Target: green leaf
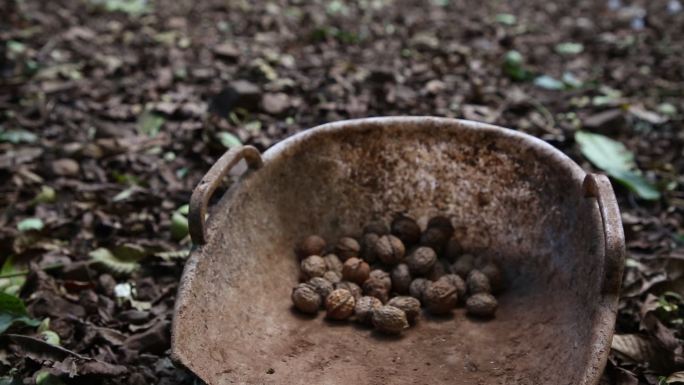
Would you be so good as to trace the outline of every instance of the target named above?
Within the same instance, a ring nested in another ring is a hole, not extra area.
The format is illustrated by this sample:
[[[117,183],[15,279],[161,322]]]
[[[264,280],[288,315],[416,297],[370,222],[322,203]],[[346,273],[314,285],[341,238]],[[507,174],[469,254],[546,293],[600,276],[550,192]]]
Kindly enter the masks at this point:
[[[188,234],[189,230],[188,220],[184,215],[177,211],[173,213],[172,217],[171,226],[170,231],[171,229],[171,234],[173,239],[178,241],[184,238]]]
[[[684,244],[684,234],[675,234],[673,236],[676,242],[678,242],[680,244]]]
[[[26,218],[18,223],[17,228],[20,231],[24,232],[33,230],[38,231],[42,230],[44,227],[43,221],[39,218]]]
[[[565,84],[562,82],[550,76],[546,75],[542,75],[534,79],[534,84],[538,87],[550,90],[561,90],[565,88]]]
[[[595,165],[604,170],[630,170],[635,168],[634,155],[621,143],[605,136],[584,131],[578,131],[575,135],[576,142],[580,145],[580,149],[584,155]]]
[[[52,187],[48,186],[42,186],[40,191],[36,196],[34,199],[34,202],[39,203],[51,203],[55,201],[56,197],[56,193],[54,189]]]
[[[142,134],[152,137],[156,136],[159,132],[165,121],[164,117],[149,111],[146,111],[140,115],[137,123],[138,131]]]
[[[521,54],[518,51],[512,50],[506,53],[504,57],[503,69],[504,73],[512,79],[517,81],[521,81],[529,79],[532,75],[528,70],[524,68],[524,60]]]
[[[61,340],[58,334],[53,331],[49,330],[47,330],[40,333],[39,338],[51,345],[59,346],[61,342]]]
[[[0,334],[4,333],[13,323],[20,322],[30,326],[39,326],[40,321],[32,319],[28,314],[22,300],[15,296],[6,293],[0,292]]]
[[[241,140],[235,135],[231,133],[227,132],[219,132],[217,135],[222,145],[228,149],[235,148],[233,147],[241,146],[242,144]]]
[[[574,89],[582,87],[584,85],[582,81],[569,72],[565,72],[562,77],[562,81],[566,86],[566,88]]]
[[[90,0],[92,4],[102,7],[109,12],[122,12],[131,15],[139,15],[146,12],[150,12],[151,8],[148,0]]]
[[[567,55],[575,55],[583,52],[584,48],[583,44],[579,43],[569,42],[561,43],[555,46],[555,51],[560,54]]]
[[[665,115],[672,117],[676,115],[677,113],[677,109],[673,104],[667,103],[660,103],[657,108],[659,112]]]
[[[13,295],[17,295],[21,289],[26,279],[26,275],[16,275],[11,277],[5,278],[0,278],[0,292],[2,292]],[[14,275],[20,271],[15,265],[15,256],[13,255],[6,259],[4,263],[0,269],[0,275]]]
[[[189,214],[189,206],[190,205],[186,204],[181,206],[177,209],[177,213],[178,212],[186,216]]]
[[[36,331],[39,333],[41,333],[45,331],[50,330],[50,318],[46,318],[42,320]]]
[[[128,260],[116,255],[106,248],[99,248],[90,252],[89,255],[94,261],[109,271],[117,275],[128,275],[134,272],[140,268],[140,266],[137,260]]]
[[[158,252],[154,254],[155,256],[167,261],[178,259],[186,259],[189,255],[191,250],[187,249],[183,249],[185,250],[172,251]]]
[[[31,132],[24,130],[19,129],[17,130],[9,130],[5,131],[0,129],[0,142],[9,142],[14,144],[25,143],[35,143],[38,139],[37,135]]]
[[[575,135],[575,140],[578,144],[583,155],[593,164],[597,167],[603,170],[610,176],[634,192],[643,199],[650,200],[655,200],[660,198],[660,193],[641,175],[636,166],[633,153],[626,148],[623,144],[619,142],[602,135],[583,131],[578,131]]]
[[[58,377],[51,374],[47,371],[41,371],[36,375],[35,379],[36,385],[65,385],[63,381]]]
[[[26,50],[26,46],[21,42],[14,40],[11,40],[7,41],[6,46],[9,52],[16,55],[19,54],[23,54]]]
[[[605,170],[607,174],[614,178],[626,187],[635,192],[640,198],[647,200],[656,200],[660,199],[660,192],[638,172],[629,170]]]
[[[599,106],[616,105],[620,103],[622,98],[622,92],[607,86],[601,86],[599,89],[601,95],[594,96],[592,99],[592,104],[595,106]]]
[[[112,198],[113,203],[114,202],[118,202],[122,201],[127,200],[138,190],[138,186],[131,186],[121,191]]]
[[[515,25],[517,20],[515,15],[504,13],[500,14],[496,14],[495,19],[498,23],[510,26]]]

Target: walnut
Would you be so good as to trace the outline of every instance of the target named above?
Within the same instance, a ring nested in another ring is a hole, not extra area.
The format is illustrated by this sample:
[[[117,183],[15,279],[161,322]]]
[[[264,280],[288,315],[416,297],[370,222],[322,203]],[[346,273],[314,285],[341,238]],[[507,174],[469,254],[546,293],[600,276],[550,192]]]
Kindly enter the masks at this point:
[[[412,280],[408,265],[404,263],[402,263],[395,266],[391,273],[391,288],[396,292],[400,294],[407,294]]]
[[[314,277],[318,277],[322,276],[327,271],[325,262],[322,257],[316,255],[312,255],[307,257],[301,261],[300,265],[302,273],[308,278]]]
[[[305,283],[301,283],[292,290],[291,298],[295,307],[300,311],[305,313],[316,314],[322,302],[321,297],[312,286]]]
[[[379,236],[387,234],[390,232],[388,227],[384,222],[380,221],[375,221],[370,223],[364,227],[363,232],[365,234],[373,233]]]
[[[428,221],[427,228],[437,228],[441,229],[447,233],[451,236],[454,232],[454,228],[449,218],[445,216],[435,216]]]
[[[439,281],[429,283],[426,287],[423,294],[423,301],[426,306],[427,310],[433,314],[440,315],[449,313],[457,304],[458,298],[457,289],[446,280],[437,280]]]
[[[363,324],[369,325],[372,323],[372,319],[373,311],[379,307],[383,306],[382,302],[378,299],[374,297],[370,296],[364,296],[356,301],[355,310],[356,320]]]
[[[435,281],[437,280],[446,274],[447,274],[447,270],[442,262],[443,261],[438,260],[434,265],[430,271],[424,277],[431,281]]]
[[[498,303],[495,297],[490,294],[486,293],[478,293],[470,296],[466,302],[466,309],[468,314],[479,317],[493,317],[498,307]]]
[[[409,287],[409,294],[423,303],[423,296],[425,289],[430,282],[424,278],[415,278],[411,283]]]
[[[405,329],[409,327],[405,312],[393,306],[381,306],[373,311],[372,322],[376,329],[382,333],[391,334],[398,334]]]
[[[312,255],[322,255],[323,252],[326,246],[325,240],[321,237],[317,235],[310,235],[301,241],[297,248],[297,253],[301,259],[305,258]]]
[[[355,298],[348,290],[342,289],[336,289],[327,296],[325,301],[326,313],[327,318],[338,320],[343,320],[348,318],[353,314],[355,306]]]
[[[356,239],[349,237],[344,237],[339,239],[337,244],[335,248],[335,252],[342,261],[346,261],[348,259],[352,257],[358,257],[360,250],[360,246]]]
[[[475,260],[474,256],[470,254],[464,254],[458,258],[455,263],[451,265],[450,269],[452,273],[457,274],[463,278],[466,278],[470,271],[474,268],[474,264]]]
[[[329,270],[324,273],[323,278],[334,284],[340,282],[342,278],[340,274],[334,271]]]
[[[362,294],[362,290],[360,286],[352,282],[346,281],[340,281],[342,282],[335,283],[334,286],[335,289],[344,289],[350,292],[354,297],[356,299],[360,298]]]
[[[368,264],[364,261],[360,259],[355,257],[351,257],[345,261],[343,267],[343,271],[342,275],[345,280],[354,282],[360,284],[367,280],[369,276],[370,272],[370,268]]]
[[[327,270],[336,272],[340,274],[342,274],[343,266],[342,262],[340,260],[337,255],[333,254],[328,254],[323,257],[326,267]]]
[[[443,252],[444,257],[449,261],[452,262],[456,261],[463,252],[463,248],[459,239],[454,236],[449,239],[446,244],[445,248]]]
[[[380,235],[373,233],[365,233],[362,238],[361,243],[361,250],[360,255],[366,262],[370,263],[374,263],[377,258],[375,248]]]
[[[379,299],[383,304],[387,302],[389,298],[389,291],[386,287],[386,283],[381,280],[373,278],[370,278],[363,283],[363,292],[365,295],[374,297]]]
[[[422,233],[420,241],[420,245],[429,247],[433,249],[436,253],[441,255],[446,246],[449,239],[449,235],[441,228],[428,228]]]
[[[400,239],[392,235],[384,235],[379,238],[375,246],[375,251],[377,258],[387,265],[394,265],[401,262],[404,257],[405,251],[404,245]]]
[[[392,221],[391,228],[391,233],[396,236],[402,241],[404,245],[408,247],[416,244],[420,241],[421,232],[420,228],[414,219],[404,216],[399,216]]]
[[[408,296],[398,296],[390,299],[387,303],[387,305],[396,307],[404,311],[406,315],[407,319],[409,323],[414,324],[417,318],[420,314],[421,309],[421,305],[420,301],[415,298]]]
[[[468,291],[470,295],[481,293],[491,293],[491,287],[488,277],[478,270],[473,270],[468,274],[467,281],[466,279]]]
[[[492,293],[500,292],[503,288],[504,284],[503,280],[503,276],[501,270],[496,263],[492,262],[489,262],[479,269],[489,280],[490,286],[491,284]]]
[[[437,261],[437,256],[434,250],[428,247],[421,246],[416,249],[408,256],[407,261],[408,266],[412,274],[416,274],[419,275],[428,273],[430,271]]]
[[[449,240],[452,236],[454,232],[454,229],[449,218],[442,216],[437,216],[430,219],[426,229],[421,236],[420,244],[426,246],[431,247],[436,253],[441,255],[443,251],[446,247]]]
[[[333,283],[324,278],[320,277],[315,277],[310,279],[307,283],[320,295],[322,299],[325,299],[334,289]]]
[[[439,279],[445,280],[456,288],[459,299],[464,299],[467,291],[466,284],[464,280],[460,276],[456,274],[447,274]]]
[[[369,275],[369,279],[375,279],[381,281],[384,285],[385,287],[388,292],[392,290],[392,278],[391,280],[390,274],[380,269],[375,269],[371,271]]]

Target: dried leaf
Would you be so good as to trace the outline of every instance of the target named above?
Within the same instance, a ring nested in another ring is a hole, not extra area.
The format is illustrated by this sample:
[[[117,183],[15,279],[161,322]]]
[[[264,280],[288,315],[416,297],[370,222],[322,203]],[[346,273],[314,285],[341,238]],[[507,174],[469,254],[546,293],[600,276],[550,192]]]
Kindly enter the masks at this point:
[[[646,337],[636,334],[616,334],[613,338],[611,346],[611,349],[637,362],[651,361],[657,357],[657,347]]]
[[[679,371],[681,372],[676,372],[672,374],[666,378],[665,382],[669,384],[678,383],[684,383],[684,371]]]

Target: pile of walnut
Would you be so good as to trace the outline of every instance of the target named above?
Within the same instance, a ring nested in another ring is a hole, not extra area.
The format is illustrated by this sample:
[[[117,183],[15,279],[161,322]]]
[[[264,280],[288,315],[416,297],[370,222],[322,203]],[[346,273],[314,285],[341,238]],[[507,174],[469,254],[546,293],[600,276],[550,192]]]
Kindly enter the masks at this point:
[[[403,215],[394,219],[389,230],[384,223],[373,223],[365,227],[361,241],[348,237],[341,238],[334,247],[328,247],[324,239],[314,234],[306,238],[297,246],[296,252],[301,260],[302,282],[293,289],[291,297],[295,307],[305,313],[316,314],[321,307],[326,308],[326,315],[329,319],[344,320],[352,318],[361,323],[374,326],[378,331],[396,335],[416,322],[423,306],[430,314],[445,315],[464,302],[468,315],[484,318],[493,317],[499,304],[491,293],[499,291],[503,285],[501,272],[498,266],[492,262],[463,253],[458,240],[454,236],[454,228],[448,218],[439,216],[430,219],[424,232],[414,220]]]

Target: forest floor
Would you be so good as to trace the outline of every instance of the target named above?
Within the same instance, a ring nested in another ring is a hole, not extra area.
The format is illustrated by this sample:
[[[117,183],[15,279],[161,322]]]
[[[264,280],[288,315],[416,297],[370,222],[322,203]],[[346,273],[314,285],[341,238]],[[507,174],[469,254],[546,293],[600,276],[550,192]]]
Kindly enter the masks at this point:
[[[133,384],[193,384],[197,380],[169,360],[169,329],[178,282],[190,244],[184,210],[194,186],[225,149],[243,142],[264,150],[285,137],[322,123],[349,118],[388,115],[435,115],[491,122],[540,137],[566,153],[588,170],[624,166],[643,170],[632,190],[614,182],[623,216],[628,255],[616,330],[618,336],[602,381],[606,384],[665,384],[684,378],[684,325],[684,129],[684,13],[680,1],[554,1],[539,0],[485,1],[445,0],[279,1],[7,0],[0,4],[0,291],[0,327],[7,328],[0,338],[0,384],[34,383]],[[582,151],[575,135],[582,129],[622,143],[635,158],[610,167],[588,148]]]

